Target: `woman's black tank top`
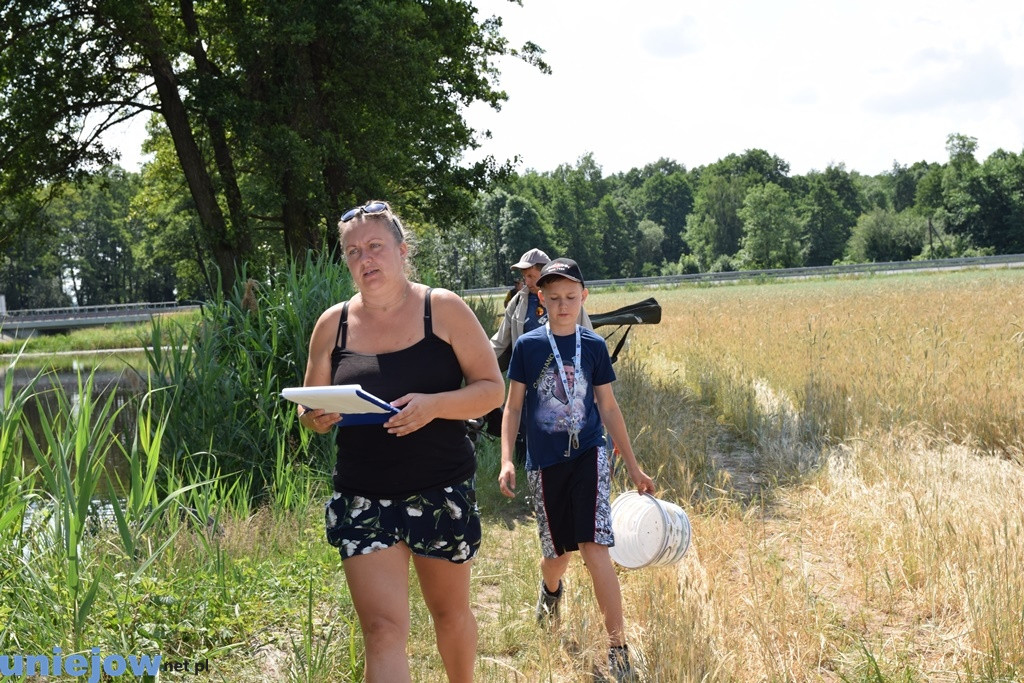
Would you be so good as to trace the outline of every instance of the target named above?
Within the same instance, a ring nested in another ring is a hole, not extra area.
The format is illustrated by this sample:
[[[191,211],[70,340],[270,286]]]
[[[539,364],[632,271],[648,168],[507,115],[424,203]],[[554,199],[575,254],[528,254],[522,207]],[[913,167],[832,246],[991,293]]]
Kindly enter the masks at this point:
[[[420,429],[402,437],[391,435],[380,425],[339,426],[336,430],[337,461],[333,477],[334,491],[377,498],[402,497],[428,490],[460,483],[474,475],[476,465],[474,449],[462,420],[435,419]],[[402,350],[374,355],[356,353],[346,349],[348,302],[343,305],[335,348],[331,354],[333,384],[360,384],[363,389],[389,402],[411,392],[430,394],[454,390],[462,386],[464,378],[460,364],[451,346],[432,332],[430,297],[432,290],[428,289],[425,299],[424,320],[424,339]]]

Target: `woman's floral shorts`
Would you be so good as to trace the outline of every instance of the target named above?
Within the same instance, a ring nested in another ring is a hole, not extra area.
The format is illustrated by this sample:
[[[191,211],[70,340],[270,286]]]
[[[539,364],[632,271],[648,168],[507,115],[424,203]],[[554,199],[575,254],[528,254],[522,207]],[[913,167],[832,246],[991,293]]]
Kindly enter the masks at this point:
[[[329,543],[338,548],[343,559],[384,549],[403,541],[415,555],[449,560],[455,563],[463,563],[473,558],[481,543],[481,526],[473,478],[460,484],[428,491],[400,499],[378,499],[336,492],[325,505],[326,535]]]

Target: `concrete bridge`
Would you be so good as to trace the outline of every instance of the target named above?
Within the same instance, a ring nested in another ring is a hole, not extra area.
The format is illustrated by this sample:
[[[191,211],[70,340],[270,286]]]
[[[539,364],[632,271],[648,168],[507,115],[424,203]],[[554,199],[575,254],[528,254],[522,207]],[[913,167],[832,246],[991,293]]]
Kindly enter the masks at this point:
[[[12,337],[26,337],[37,331],[67,331],[75,328],[99,326],[121,323],[147,322],[155,315],[197,309],[198,305],[188,305],[171,302],[150,302],[40,309],[6,310],[0,307],[0,334]]]

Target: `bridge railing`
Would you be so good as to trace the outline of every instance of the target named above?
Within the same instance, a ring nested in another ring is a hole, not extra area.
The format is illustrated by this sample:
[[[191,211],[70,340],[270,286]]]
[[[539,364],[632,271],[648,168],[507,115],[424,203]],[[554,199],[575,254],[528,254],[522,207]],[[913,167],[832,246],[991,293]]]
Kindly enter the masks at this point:
[[[32,309],[7,310],[6,315],[1,317],[22,319],[27,318],[83,317],[101,315],[170,309],[175,309],[181,307],[177,301],[167,302],[145,302],[121,304],[115,304]]]

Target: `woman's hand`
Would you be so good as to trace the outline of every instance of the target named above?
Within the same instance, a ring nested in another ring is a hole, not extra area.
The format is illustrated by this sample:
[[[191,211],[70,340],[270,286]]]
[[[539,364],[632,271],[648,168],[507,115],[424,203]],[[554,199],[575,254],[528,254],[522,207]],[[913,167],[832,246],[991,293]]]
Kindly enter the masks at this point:
[[[299,414],[299,421],[302,426],[321,434],[326,434],[337,424],[342,420],[342,416],[338,413],[327,413],[322,409],[307,409]]]
[[[394,407],[399,408],[400,412],[389,419],[384,425],[390,435],[404,436],[421,428],[439,416],[434,412],[437,404],[429,394],[409,393],[391,402]]]

